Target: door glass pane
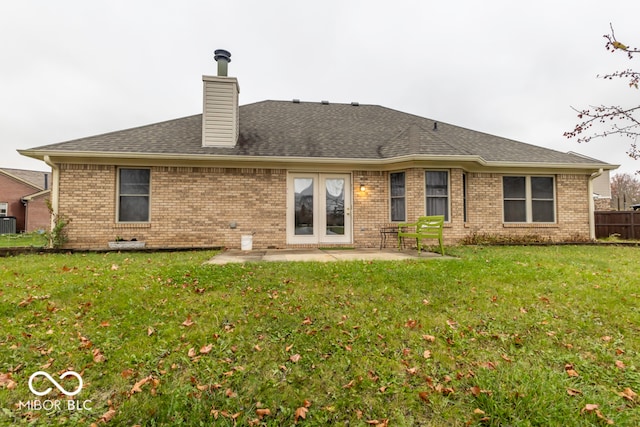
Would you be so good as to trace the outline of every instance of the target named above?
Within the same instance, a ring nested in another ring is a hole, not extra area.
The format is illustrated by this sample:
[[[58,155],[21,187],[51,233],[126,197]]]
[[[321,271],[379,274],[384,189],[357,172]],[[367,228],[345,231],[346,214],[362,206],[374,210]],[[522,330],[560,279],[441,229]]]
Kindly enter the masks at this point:
[[[345,196],[344,192],[345,188],[345,180],[342,178],[325,179],[326,201],[326,235],[345,235]]]
[[[314,235],[313,223],[314,195],[313,182],[313,178],[294,178],[295,204],[295,235]]]

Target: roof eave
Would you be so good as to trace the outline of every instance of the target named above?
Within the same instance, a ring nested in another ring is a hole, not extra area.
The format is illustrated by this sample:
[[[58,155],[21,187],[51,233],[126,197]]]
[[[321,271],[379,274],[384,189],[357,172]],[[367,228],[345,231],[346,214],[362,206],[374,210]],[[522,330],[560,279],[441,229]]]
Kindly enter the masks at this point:
[[[329,164],[375,166],[389,166],[398,164],[422,162],[439,162],[475,164],[482,167],[500,169],[517,169],[534,168],[557,169],[594,170],[612,170],[617,169],[619,165],[598,162],[590,163],[556,163],[532,162],[487,161],[482,156],[474,155],[409,155],[384,158],[350,158],[328,157],[280,156],[268,156],[200,154],[160,153],[112,152],[80,151],[48,150],[27,149],[17,151],[22,155],[41,160],[48,156],[55,162],[63,162],[78,163],[78,159],[85,163],[88,159],[95,160],[101,159],[100,164],[108,159],[152,161],[191,161],[197,163],[219,162],[229,165],[235,163],[303,164],[311,164],[324,165]]]

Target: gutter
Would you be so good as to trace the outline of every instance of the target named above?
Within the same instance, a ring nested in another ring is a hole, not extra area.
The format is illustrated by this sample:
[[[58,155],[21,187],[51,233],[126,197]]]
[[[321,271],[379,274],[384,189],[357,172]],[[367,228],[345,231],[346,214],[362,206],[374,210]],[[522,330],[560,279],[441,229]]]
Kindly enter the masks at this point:
[[[197,154],[163,153],[104,152],[88,151],[54,151],[30,149],[28,150],[18,150],[20,154],[37,159],[42,159],[53,156],[58,158],[75,159],[81,162],[85,162],[90,158],[94,163],[98,159],[111,159],[135,161],[192,161],[200,164],[207,163],[220,163],[226,166],[234,163],[243,164],[253,164],[266,163],[286,165],[294,164],[319,165],[352,165],[375,167],[396,167],[398,163],[432,161],[443,162],[465,162],[474,163],[482,167],[505,168],[541,168],[573,170],[596,169],[615,169],[620,166],[600,163],[555,163],[533,162],[489,161],[478,155],[405,155],[388,158],[344,158],[322,157],[274,156],[262,156],[254,155],[248,156],[232,154]]]
[[[591,174],[588,181],[588,186],[589,208],[589,232],[591,241],[596,239],[595,226],[595,204],[593,196],[593,181],[597,178],[603,174],[603,168],[600,168],[598,171]]]

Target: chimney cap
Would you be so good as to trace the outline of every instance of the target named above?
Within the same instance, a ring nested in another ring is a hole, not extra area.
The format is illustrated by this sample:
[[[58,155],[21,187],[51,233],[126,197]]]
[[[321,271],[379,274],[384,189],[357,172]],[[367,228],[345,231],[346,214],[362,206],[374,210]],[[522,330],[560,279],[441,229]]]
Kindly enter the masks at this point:
[[[222,49],[218,49],[214,51],[214,59],[217,61],[221,59],[225,60],[227,62],[231,62],[231,54],[229,51]]]

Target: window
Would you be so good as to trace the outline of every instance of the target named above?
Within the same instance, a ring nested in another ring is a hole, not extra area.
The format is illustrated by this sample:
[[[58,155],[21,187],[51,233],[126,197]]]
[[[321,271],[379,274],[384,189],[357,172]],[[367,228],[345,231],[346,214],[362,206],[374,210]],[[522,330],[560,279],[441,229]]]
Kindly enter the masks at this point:
[[[463,172],[462,177],[462,184],[463,206],[463,220],[466,224],[467,220],[467,174]]]
[[[551,223],[555,222],[555,200],[554,181],[553,177],[508,176],[503,177],[503,184],[504,222],[524,222]]]
[[[405,182],[405,172],[390,173],[390,197],[391,217],[391,221],[406,221],[406,201],[405,197],[406,193]]]
[[[119,170],[118,197],[118,222],[149,222],[150,190],[150,169],[127,169],[123,168]]]
[[[8,210],[8,203],[6,202],[0,202],[0,216],[7,216]]]
[[[426,187],[426,215],[442,215],[445,217],[445,221],[449,221],[449,176],[448,171],[426,171],[425,175]]]

